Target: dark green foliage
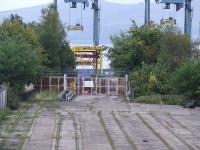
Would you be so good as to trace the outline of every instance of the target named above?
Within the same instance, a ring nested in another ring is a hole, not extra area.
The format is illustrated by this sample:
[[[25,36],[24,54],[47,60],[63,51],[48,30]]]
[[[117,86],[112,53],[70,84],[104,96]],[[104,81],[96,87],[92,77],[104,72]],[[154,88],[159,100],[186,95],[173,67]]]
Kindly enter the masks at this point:
[[[23,40],[17,38],[17,37],[12,36],[5,38],[4,36],[4,40],[1,40],[0,49],[0,73],[1,71],[0,78],[0,82],[4,82],[7,83],[13,88],[17,91],[21,92],[23,89],[24,85],[28,83],[32,83],[36,80],[42,69],[41,62],[36,53],[32,48],[30,44]]]
[[[59,15],[56,10],[55,11],[54,5],[50,5],[47,9],[43,9],[42,12],[42,18],[41,23],[37,24],[35,28],[39,38],[41,44],[44,48],[46,51],[48,55],[48,61],[49,59],[47,66],[51,69],[57,70],[62,70],[66,68],[74,67],[75,65],[75,59],[73,54],[66,39],[66,34],[63,26],[60,20],[59,19]],[[34,24],[31,25],[34,26]]]
[[[136,68],[140,67],[143,62],[147,64],[157,64],[155,63],[167,64],[173,72],[177,68],[184,62],[191,58],[192,54],[192,45],[191,40],[187,36],[182,34],[178,29],[173,27],[169,27],[164,30],[159,26],[152,22],[147,26],[142,26],[138,27],[133,21],[133,24],[129,31],[118,35],[112,36],[111,38],[113,46],[109,51],[108,55],[111,61],[111,67],[116,69],[117,68],[123,69],[125,68],[130,71]]]
[[[7,103],[8,107],[12,110],[14,110],[18,109],[20,105],[20,101],[19,96],[15,91],[15,90],[9,87],[8,88],[7,94],[8,92],[7,99]]]
[[[182,94],[191,98],[198,97],[200,97],[200,61],[191,61],[187,63],[186,63],[180,67],[174,75],[173,84],[177,93]]]
[[[111,61],[111,67],[124,69],[125,68],[129,70],[129,71],[136,67],[141,66],[142,62],[149,63],[157,63],[157,57],[159,54],[160,49],[162,41],[162,33],[160,27],[152,23],[149,24],[149,26],[145,26],[137,27],[133,21],[133,25],[128,32],[113,36],[111,38],[113,44],[113,48],[110,49],[108,55]]]
[[[12,37],[17,39],[23,41],[27,42],[32,49],[36,52],[39,58],[43,64],[46,64],[48,60],[47,59],[47,54],[46,54],[44,49],[39,42],[39,40],[37,36],[35,31],[30,27],[26,25],[23,21],[23,20],[20,16],[16,15],[11,15],[9,18],[4,20],[1,26],[2,30],[5,32],[8,37]]]
[[[180,32],[175,30],[173,33],[173,29],[169,29],[163,33],[163,47],[161,52],[158,58],[158,61],[163,64],[168,64],[168,65],[172,71],[175,71],[177,67],[178,67],[183,63],[191,59],[192,53],[192,43],[189,37],[185,35],[184,35]]]
[[[159,64],[155,64],[151,65],[143,64],[141,68],[137,69],[137,70],[130,73],[130,82],[132,87],[134,87],[135,92],[136,96],[148,95],[155,94],[168,94],[171,88],[170,89],[170,85],[169,78],[170,74],[166,65]]]
[[[32,83],[34,84],[39,78],[43,71],[53,70],[54,71],[62,71],[66,68],[75,68],[75,59],[74,55],[70,49],[69,44],[66,40],[66,34],[63,26],[60,20],[57,12],[54,5],[50,5],[47,9],[42,9],[42,19],[40,23],[31,23],[27,24],[23,22],[23,18],[17,15],[12,15],[8,18],[3,20],[2,24],[0,26],[0,84],[5,83],[11,87],[8,93],[8,104],[11,109],[17,109],[19,106],[19,100],[20,96],[24,90],[24,86],[27,84]]]
[[[177,75],[173,75],[174,71],[182,65],[193,57],[193,59],[197,57],[197,53],[194,54],[192,50],[193,45],[189,37],[181,33],[178,28],[174,27],[165,26],[164,28],[155,24],[151,22],[146,26],[142,26],[138,27],[133,20],[133,26],[126,32],[119,35],[112,36],[111,38],[113,46],[109,51],[108,55],[111,61],[111,67],[115,69],[127,69],[129,72],[129,77],[131,85],[135,92],[134,91],[135,96],[162,95],[177,94],[192,95],[181,93],[186,91],[183,89],[177,91],[175,86],[172,81],[171,77]],[[167,103],[173,104],[172,103],[176,104],[173,98],[162,97],[163,99],[164,104],[166,99]],[[151,100],[150,98],[150,103],[159,103],[158,98],[153,96]],[[140,101],[147,98],[141,96]],[[189,86],[184,89],[188,89],[193,87]],[[181,103],[177,97],[177,103]],[[192,78],[199,78],[196,75]],[[199,90],[193,89],[199,91]]]
[[[1,125],[3,121],[7,120],[10,113],[11,112],[7,109],[5,110],[0,110],[0,125]]]

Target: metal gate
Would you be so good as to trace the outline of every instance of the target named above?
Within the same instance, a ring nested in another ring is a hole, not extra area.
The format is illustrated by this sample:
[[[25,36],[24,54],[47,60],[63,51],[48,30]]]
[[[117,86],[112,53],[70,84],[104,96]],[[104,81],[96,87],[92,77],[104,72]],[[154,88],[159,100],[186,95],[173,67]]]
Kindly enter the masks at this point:
[[[39,87],[40,91],[49,90],[55,90],[59,92],[63,90],[64,89],[64,85],[67,89],[70,89],[76,91],[77,94],[90,95],[102,95],[100,94],[107,95],[125,95],[126,87],[127,89],[127,84],[126,77],[82,77],[84,76],[76,77],[75,77],[55,76],[46,76],[42,77],[40,82],[38,85],[38,89]]]

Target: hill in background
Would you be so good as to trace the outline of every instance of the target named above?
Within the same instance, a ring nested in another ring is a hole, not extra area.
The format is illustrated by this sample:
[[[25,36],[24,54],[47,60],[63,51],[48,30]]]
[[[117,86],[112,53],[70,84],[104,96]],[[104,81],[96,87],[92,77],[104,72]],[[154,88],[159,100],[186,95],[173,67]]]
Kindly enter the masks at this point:
[[[110,39],[110,35],[116,34],[122,31],[126,31],[131,25],[131,20],[134,19],[138,25],[143,24],[144,20],[144,3],[134,4],[124,4],[112,3],[105,1],[101,1],[101,26],[100,39],[100,43],[104,45],[111,45]],[[73,31],[67,32],[68,35],[67,40],[69,40],[71,44],[82,45],[92,45],[93,25],[93,12],[91,6],[84,11],[83,12],[83,18],[84,32],[77,31]],[[151,6],[151,19],[157,23],[159,23],[161,18],[167,18],[171,15],[177,19],[177,24],[183,31],[184,19],[184,11],[183,9],[175,14],[174,14],[174,10],[162,10],[162,6],[152,3]],[[38,6],[34,7],[26,8],[10,11],[0,13],[0,19],[8,17],[12,13],[17,14],[23,17],[25,22],[35,21],[39,21],[41,14],[41,9],[46,7],[49,5]],[[60,17],[64,25],[67,26],[69,23],[69,9],[68,5],[64,3],[64,0],[58,0],[58,10],[60,14]],[[200,6],[194,6],[196,7],[193,14],[193,39],[196,39],[198,37],[199,15],[197,14]],[[71,22],[76,22],[77,19],[76,12],[70,18]],[[71,13],[72,15],[73,9]]]

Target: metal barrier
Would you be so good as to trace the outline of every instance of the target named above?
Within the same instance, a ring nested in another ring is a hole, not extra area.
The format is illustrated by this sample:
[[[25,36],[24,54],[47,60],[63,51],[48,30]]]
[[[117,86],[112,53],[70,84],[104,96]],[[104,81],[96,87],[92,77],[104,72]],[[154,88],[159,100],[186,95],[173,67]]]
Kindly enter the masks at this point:
[[[5,109],[7,105],[7,90],[6,86],[2,85],[0,85],[0,109]]]
[[[126,95],[127,87],[127,81],[126,77],[87,77],[81,76],[77,77],[57,76],[43,76],[42,78],[41,76],[41,81],[37,84],[37,88],[41,91],[47,90],[51,91],[52,90],[59,92],[60,92],[67,89],[70,90],[72,90],[76,92],[76,94],[91,95],[96,95],[100,94],[109,95]]]

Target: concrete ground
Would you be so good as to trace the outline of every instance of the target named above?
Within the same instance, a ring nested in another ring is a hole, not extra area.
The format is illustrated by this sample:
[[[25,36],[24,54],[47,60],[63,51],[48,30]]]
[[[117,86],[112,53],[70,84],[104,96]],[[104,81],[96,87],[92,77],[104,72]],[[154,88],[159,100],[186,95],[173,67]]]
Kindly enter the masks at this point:
[[[26,116],[29,117],[22,116],[16,127],[17,127],[9,137],[3,139],[1,143],[1,149],[47,150],[126,150],[177,150],[200,150],[200,109],[184,109],[179,106],[155,105],[151,105],[128,103],[124,103],[123,98],[117,97],[95,96],[77,96],[74,100],[68,103],[66,102],[59,102],[57,108],[41,108],[33,106],[27,111]]]

